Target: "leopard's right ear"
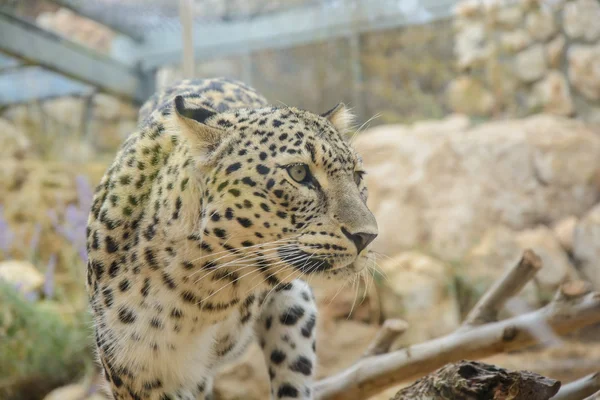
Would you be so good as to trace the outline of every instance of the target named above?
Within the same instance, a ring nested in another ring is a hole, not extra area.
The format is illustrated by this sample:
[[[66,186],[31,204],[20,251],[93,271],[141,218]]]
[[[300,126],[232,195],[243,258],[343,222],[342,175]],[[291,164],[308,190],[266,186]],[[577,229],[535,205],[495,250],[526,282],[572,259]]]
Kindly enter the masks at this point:
[[[218,113],[198,106],[190,107],[186,106],[185,98],[179,95],[175,97],[174,102],[176,128],[189,144],[193,154],[201,161],[207,160],[210,155],[217,147],[223,139],[225,131],[207,124]]]

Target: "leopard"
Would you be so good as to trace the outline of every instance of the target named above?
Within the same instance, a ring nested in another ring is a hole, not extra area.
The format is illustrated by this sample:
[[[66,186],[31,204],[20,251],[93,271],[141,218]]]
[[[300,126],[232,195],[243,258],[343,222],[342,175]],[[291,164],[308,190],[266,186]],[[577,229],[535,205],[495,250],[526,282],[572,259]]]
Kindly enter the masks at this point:
[[[342,102],[321,115],[291,106],[273,106],[253,88],[232,78],[186,79],[153,95],[140,110],[136,130],[125,139],[94,192],[87,228],[87,290],[94,328],[96,354],[110,395],[116,400],[214,400],[214,380],[217,373],[240,358],[252,342],[259,344],[268,370],[271,399],[314,399],[315,393],[317,307],[313,285],[337,286],[367,271],[372,257],[371,244],[378,234],[376,219],[366,203],[368,195],[361,158],[351,145],[354,116]]]

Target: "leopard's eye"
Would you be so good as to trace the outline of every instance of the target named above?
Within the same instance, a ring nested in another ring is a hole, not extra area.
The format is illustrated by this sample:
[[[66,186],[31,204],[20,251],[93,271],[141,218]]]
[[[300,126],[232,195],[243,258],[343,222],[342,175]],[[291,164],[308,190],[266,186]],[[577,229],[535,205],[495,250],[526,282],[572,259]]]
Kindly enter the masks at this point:
[[[367,173],[363,171],[355,171],[354,174],[354,180],[357,186],[358,185],[359,185],[363,178],[363,176]]]
[[[305,164],[295,164],[287,167],[287,171],[291,178],[296,182],[305,184],[310,183],[311,179],[311,175],[308,166]]]

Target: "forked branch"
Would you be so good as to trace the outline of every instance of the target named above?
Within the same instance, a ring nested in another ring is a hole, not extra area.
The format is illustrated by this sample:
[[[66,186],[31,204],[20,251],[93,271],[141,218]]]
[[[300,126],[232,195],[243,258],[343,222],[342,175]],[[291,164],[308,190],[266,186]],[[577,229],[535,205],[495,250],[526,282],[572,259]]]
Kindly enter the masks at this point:
[[[357,400],[367,398],[404,381],[417,379],[447,364],[463,359],[479,359],[496,354],[537,344],[541,339],[534,334],[534,327],[545,324],[559,335],[564,335],[580,328],[600,321],[600,293],[591,293],[589,285],[578,281],[565,284],[561,287],[553,300],[544,308],[498,322],[482,323],[495,317],[499,309],[510,296],[514,296],[541,267],[541,260],[532,251],[527,250],[518,264],[494,285],[476,306],[470,315],[469,322],[454,333],[420,344],[413,345],[391,353],[377,355],[361,359],[351,367],[335,375],[322,380],[316,384],[316,399],[340,399]]]

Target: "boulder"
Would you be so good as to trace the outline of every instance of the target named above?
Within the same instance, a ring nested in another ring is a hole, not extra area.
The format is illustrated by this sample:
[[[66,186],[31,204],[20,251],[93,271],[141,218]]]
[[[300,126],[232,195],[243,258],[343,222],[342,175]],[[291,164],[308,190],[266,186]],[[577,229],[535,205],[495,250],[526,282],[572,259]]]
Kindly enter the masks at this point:
[[[600,290],[600,204],[589,211],[584,217],[580,219],[575,228],[573,242],[573,252],[574,256],[579,263],[581,271],[585,278],[592,282],[596,290]]]
[[[561,61],[564,51],[566,43],[565,35],[560,34],[562,35],[558,35],[546,45],[546,57],[548,65],[552,68],[556,68],[560,66]]]
[[[459,260],[478,242],[489,227],[499,224],[517,230],[534,227],[540,223],[552,224],[567,216],[581,216],[594,205],[600,195],[600,138],[581,122],[551,115],[541,115],[519,120],[494,121],[450,134],[445,134],[438,131],[414,133],[409,127],[379,127],[359,135],[353,144],[362,156],[368,173],[366,177],[369,190],[369,205],[378,220],[380,234],[373,245],[374,250],[390,256],[417,246],[423,246],[437,256],[447,260]]]
[[[596,0],[577,0],[568,3],[564,6],[563,19],[564,30],[569,37],[576,39],[583,39],[589,41],[597,40],[600,36],[600,24],[597,22],[600,21],[600,3]]]
[[[514,231],[502,225],[498,225],[489,228],[483,235],[479,243],[471,249],[462,262],[458,277],[462,284],[462,303],[466,309],[471,309],[479,298],[508,270],[515,266],[522,255],[522,249],[518,242]],[[517,298],[522,300],[530,307],[536,307],[540,305],[534,282],[529,282],[518,295]]]
[[[553,14],[548,8],[542,7],[528,13],[525,24],[527,29],[531,36],[537,40],[545,41],[551,38],[557,31],[557,26]]]
[[[0,118],[0,159],[5,158],[25,158],[32,150],[31,142],[22,130],[7,120]]]
[[[460,313],[455,291],[452,284],[453,278],[453,273],[450,265],[425,254],[413,251],[403,253],[386,261],[381,264],[381,269],[385,277],[380,296],[384,318],[400,318],[408,322],[409,328],[395,343],[393,347],[422,342],[451,332],[457,328],[460,323]]]
[[[20,292],[27,294],[40,291],[44,283],[44,276],[33,264],[27,261],[19,260],[9,260],[0,262],[0,280],[18,288]]]
[[[573,114],[575,110],[568,83],[563,73],[556,71],[551,71],[540,81],[534,85],[532,94],[529,100],[529,107],[533,110],[541,110],[545,112],[558,115],[569,116]]]
[[[539,226],[532,229],[521,231],[516,234],[516,240],[521,250],[532,249],[541,259],[544,267],[538,272],[534,278],[537,288],[537,295],[539,300],[543,301],[548,300],[554,295],[560,284],[568,280],[577,279],[577,272],[568,257],[560,242],[551,229],[545,226]]]
[[[594,46],[574,45],[569,48],[567,55],[569,70],[569,78],[572,84],[576,89],[579,92],[589,100],[600,100],[600,44]]]
[[[459,76],[450,82],[446,93],[448,105],[454,112],[472,115],[483,116],[491,114],[495,104],[495,100],[492,93],[478,80],[468,76]]]
[[[519,77],[522,81],[527,83],[535,81],[543,77],[547,70],[544,47],[542,44],[536,44],[517,53],[514,63],[514,71],[517,77]]]
[[[573,249],[573,244],[575,228],[578,222],[578,218],[574,216],[570,216],[560,220],[552,227],[554,234],[563,248],[567,253],[572,253]]]

